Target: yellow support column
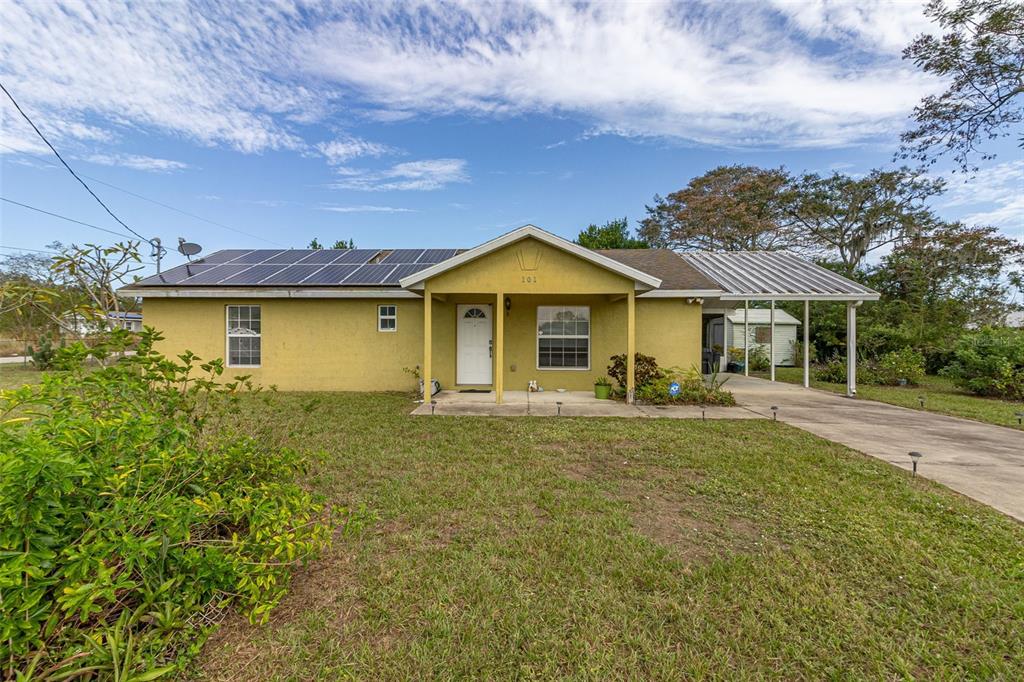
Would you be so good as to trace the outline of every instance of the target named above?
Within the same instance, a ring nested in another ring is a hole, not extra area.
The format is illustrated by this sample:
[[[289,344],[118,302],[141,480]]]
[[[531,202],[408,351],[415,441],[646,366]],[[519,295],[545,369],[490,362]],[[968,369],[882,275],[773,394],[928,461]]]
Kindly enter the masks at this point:
[[[431,307],[432,299],[429,285],[425,285],[424,290],[424,319],[423,332],[424,354],[421,374],[423,381],[423,396],[424,404],[429,404],[431,400],[432,380],[432,369],[431,365],[432,353],[432,312]]]
[[[493,353],[494,359],[494,386],[497,404],[503,403],[503,375],[504,361],[503,357],[504,341],[504,319],[505,315],[504,300],[504,294],[499,290],[496,295],[495,316],[495,327]]]
[[[633,403],[635,398],[635,356],[636,352],[635,333],[636,322],[635,299],[635,291],[630,291],[627,298],[627,349],[626,353],[627,377],[627,394],[626,398],[628,403]]]

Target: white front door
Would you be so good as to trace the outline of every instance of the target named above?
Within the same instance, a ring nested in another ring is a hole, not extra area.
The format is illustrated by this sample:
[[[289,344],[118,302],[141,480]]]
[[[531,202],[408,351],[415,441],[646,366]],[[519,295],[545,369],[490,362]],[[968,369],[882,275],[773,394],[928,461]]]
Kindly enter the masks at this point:
[[[488,385],[492,383],[492,305],[457,305],[457,385]]]

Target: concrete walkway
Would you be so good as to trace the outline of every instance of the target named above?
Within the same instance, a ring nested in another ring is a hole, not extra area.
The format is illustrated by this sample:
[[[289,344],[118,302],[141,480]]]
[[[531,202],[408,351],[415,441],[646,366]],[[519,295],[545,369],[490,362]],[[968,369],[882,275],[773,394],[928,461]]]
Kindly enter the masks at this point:
[[[861,399],[850,399],[840,395],[784,383],[731,375],[726,386],[745,408],[769,417],[772,404],[778,407],[778,419],[832,441],[837,442],[905,469],[911,469],[910,451],[918,451],[924,454],[918,465],[918,474],[993,507],[1024,522],[1024,431]]]
[[[504,404],[496,405],[493,392],[475,393],[463,393],[456,391],[443,391],[435,397],[434,415],[488,416],[551,416],[600,417],[656,417],[702,419],[702,410],[695,406],[650,406],[628,405],[622,402],[610,400],[597,400],[591,391],[569,391],[562,393],[551,391],[530,393],[525,391],[505,391]],[[760,419],[765,417],[760,414],[742,407],[707,407],[703,414],[705,419]],[[432,415],[432,405],[419,405],[413,412],[414,415]]]
[[[732,408],[707,407],[704,416],[708,419],[771,419],[773,405],[779,408],[777,414],[779,420],[908,470],[912,467],[908,452],[923,452],[918,473],[1024,522],[1024,432],[1008,428],[866,400],[850,399],[838,394],[755,378],[729,374],[726,388],[733,392],[740,406]],[[506,403],[496,406],[493,394],[444,391],[436,397],[435,415],[518,416],[593,416],[701,419],[701,409],[694,406],[633,406],[614,401],[597,401],[590,392],[542,393],[506,392]],[[431,405],[419,405],[413,414],[431,415]]]

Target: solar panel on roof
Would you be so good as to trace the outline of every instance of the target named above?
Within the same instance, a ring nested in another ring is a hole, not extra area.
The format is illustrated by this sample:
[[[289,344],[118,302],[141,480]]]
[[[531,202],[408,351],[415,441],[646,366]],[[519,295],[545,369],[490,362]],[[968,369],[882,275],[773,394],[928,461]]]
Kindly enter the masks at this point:
[[[324,267],[326,267],[322,264],[316,264],[300,263],[302,264],[291,265],[264,279],[259,283],[262,285],[279,284],[284,285],[297,285],[304,279]]]
[[[261,263],[272,257],[281,253],[286,250],[280,249],[262,249],[252,251],[234,260],[235,263],[245,263],[252,264]]]
[[[284,264],[293,264],[302,261],[314,251],[307,249],[289,249],[263,261],[268,264],[273,264],[277,263]]]
[[[214,252],[200,259],[204,263],[223,263],[234,259],[249,253],[253,250],[250,249],[227,249]]]
[[[303,259],[302,263],[317,263],[324,264],[329,263],[336,259],[343,251],[337,250],[319,249],[321,250],[313,250],[308,257]]]
[[[289,266],[281,264],[259,264],[248,266],[248,269],[229,275],[219,283],[225,285],[256,285],[262,280],[275,274]]]
[[[186,285],[207,284],[213,284],[218,283],[222,280],[240,272],[250,267],[250,265],[230,263],[217,266],[188,278],[181,283]],[[191,266],[194,273],[195,266]]]
[[[139,285],[153,285],[157,286],[161,285],[176,284],[190,276],[207,271],[218,266],[218,264],[189,264],[189,272],[184,264],[167,270],[159,275],[156,275],[140,280]]]
[[[351,264],[330,264],[301,282],[302,285],[331,284],[340,284],[347,277],[363,266]]]
[[[425,249],[396,249],[379,262],[387,264],[412,263],[417,262],[417,259],[423,255]]]
[[[342,264],[362,264],[366,263],[374,257],[380,251],[376,249],[351,249],[349,250],[335,251],[339,256],[331,262]]]
[[[427,249],[420,258],[415,263],[436,264],[454,256],[458,249],[452,249]]]
[[[387,277],[396,267],[394,264],[367,264],[362,266],[355,272],[343,281],[343,285],[368,285],[383,284]]]
[[[401,279],[424,269],[430,267],[431,263],[413,263],[411,264],[401,264],[383,280],[383,284],[397,285]]]

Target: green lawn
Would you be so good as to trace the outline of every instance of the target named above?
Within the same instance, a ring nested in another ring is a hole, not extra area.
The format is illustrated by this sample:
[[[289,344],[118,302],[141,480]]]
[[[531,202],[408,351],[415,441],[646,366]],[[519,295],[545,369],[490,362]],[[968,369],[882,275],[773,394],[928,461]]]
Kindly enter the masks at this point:
[[[1024,526],[934,484],[780,423],[632,419],[410,417],[411,400],[398,395],[282,394],[251,403],[245,427],[270,429],[310,456],[309,484],[337,505],[366,506],[373,518],[359,535],[342,538],[323,559],[297,571],[292,591],[262,629],[231,618],[209,639],[190,676],[202,679],[291,680],[462,678],[784,678],[789,679],[1024,678]]]
[[[959,390],[946,378],[935,376],[926,376],[921,385],[913,387],[900,387],[859,384],[857,388],[858,397],[921,410],[919,396],[925,397],[924,410],[1005,426],[1023,429],[1018,423],[1015,413],[1024,411],[1024,403],[981,397]],[[798,384],[802,384],[802,368],[780,367],[776,369],[776,380]],[[835,384],[812,380],[811,387],[845,394],[846,384]],[[768,372],[756,372],[751,375],[767,378]]]
[[[25,366],[21,364],[0,364],[0,389],[11,389],[18,388],[27,383],[36,383],[40,381],[43,374],[37,370],[31,365]]]

